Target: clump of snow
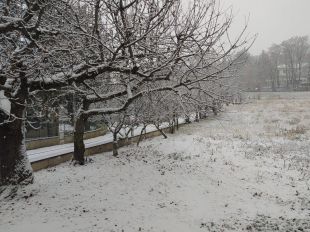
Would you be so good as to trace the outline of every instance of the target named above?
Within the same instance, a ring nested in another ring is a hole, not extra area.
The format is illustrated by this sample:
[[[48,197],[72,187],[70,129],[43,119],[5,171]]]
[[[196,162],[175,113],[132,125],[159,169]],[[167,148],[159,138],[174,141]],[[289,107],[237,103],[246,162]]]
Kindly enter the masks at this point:
[[[278,97],[270,96],[251,101],[247,104],[228,107],[219,118],[213,118],[182,127],[177,134],[171,135],[165,140],[159,137],[142,142],[140,148],[134,145],[121,148],[119,158],[114,158],[110,152],[92,157],[93,161],[82,167],[75,167],[67,163],[36,173],[36,183],[19,189],[14,199],[1,199],[0,212],[0,231],[12,232],[19,231],[167,231],[282,231],[310,231],[310,192],[309,188],[310,166],[309,154],[310,94],[300,93],[286,93]],[[289,129],[300,124],[305,125],[305,131],[297,136],[291,136],[279,133],[280,129]]]
[[[15,174],[11,179],[11,183],[18,183],[21,185],[26,185],[33,182],[33,171],[30,163],[28,158],[26,149],[25,140],[23,140],[21,145],[20,146],[20,156],[18,161],[15,167],[14,174]]]
[[[8,98],[4,95],[4,91],[2,89],[0,92],[0,110],[4,112],[5,114],[10,115],[11,109],[11,104]]]

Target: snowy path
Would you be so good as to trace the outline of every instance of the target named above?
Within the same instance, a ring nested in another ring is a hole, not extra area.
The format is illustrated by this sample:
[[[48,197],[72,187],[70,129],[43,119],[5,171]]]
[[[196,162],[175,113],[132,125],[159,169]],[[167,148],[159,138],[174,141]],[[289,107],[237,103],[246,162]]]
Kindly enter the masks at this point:
[[[228,231],[310,231],[310,159],[309,155],[310,93],[303,98],[290,100],[287,94],[281,98],[263,99],[249,104],[229,107],[218,119],[208,120],[182,127],[178,133],[165,139],[158,137],[142,142],[140,147],[132,146],[121,148],[119,158],[112,157],[111,153],[93,156],[94,162],[81,167],[75,167],[67,163],[35,173],[35,184],[20,189],[13,200],[0,198],[0,231],[11,232],[52,232],[129,231],[175,232]]]
[[[41,160],[66,154],[70,153],[74,151],[74,147],[73,143],[69,143],[67,144],[57,145],[30,150],[27,151],[28,158],[31,163]],[[112,133],[107,133],[106,135],[97,137],[95,138],[85,140],[85,147],[88,148],[98,146],[100,145],[109,143],[113,141],[113,138]],[[149,125],[146,129],[147,134],[149,132],[155,131],[157,130],[154,125]],[[141,131],[142,127],[140,126],[134,129],[134,135],[139,135]],[[184,123],[184,119],[179,119],[180,124]],[[164,128],[168,126],[164,124],[160,127]],[[130,135],[129,138],[131,137]]]
[[[69,144],[58,145],[47,147],[30,150],[26,151],[29,159],[31,163],[34,162],[61,155],[73,152],[74,148],[74,147],[73,143],[67,143]],[[112,141],[112,136],[109,132],[109,134],[86,140],[85,141],[85,148],[97,146],[99,145],[108,143]]]

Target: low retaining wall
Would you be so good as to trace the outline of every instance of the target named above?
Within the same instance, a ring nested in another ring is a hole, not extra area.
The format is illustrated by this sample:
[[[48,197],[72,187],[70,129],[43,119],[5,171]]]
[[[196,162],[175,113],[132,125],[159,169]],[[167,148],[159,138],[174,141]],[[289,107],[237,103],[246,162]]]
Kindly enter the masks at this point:
[[[31,164],[34,171],[38,171],[44,169],[55,166],[64,162],[72,160],[73,155],[73,151],[69,153],[65,154],[59,156],[53,157],[47,159],[34,162]],[[113,149],[113,142],[109,142],[109,143],[104,144],[88,148],[86,148],[85,152],[85,156],[88,156],[100,153],[112,151]],[[140,136],[138,135],[132,137],[128,139],[122,139],[118,141],[119,147],[130,145],[130,144],[138,142]],[[143,139],[146,139],[156,137],[161,135],[160,131],[153,131],[147,133],[143,135]],[[170,132],[170,128],[165,128],[161,130],[165,132],[165,133],[169,133]],[[181,125],[185,125],[180,123],[179,128]]]

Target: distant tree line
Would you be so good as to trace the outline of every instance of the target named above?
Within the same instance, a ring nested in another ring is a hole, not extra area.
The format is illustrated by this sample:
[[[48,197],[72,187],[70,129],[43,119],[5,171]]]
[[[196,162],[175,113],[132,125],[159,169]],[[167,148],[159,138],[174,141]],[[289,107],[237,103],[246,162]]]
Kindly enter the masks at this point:
[[[248,53],[247,54],[243,54],[240,60],[244,61],[244,65],[241,70],[241,77],[240,82],[244,90],[269,91],[293,91],[310,90],[310,48],[309,41],[307,36],[296,36],[284,41],[280,44],[274,44],[266,51],[262,51],[260,55],[254,56]]]

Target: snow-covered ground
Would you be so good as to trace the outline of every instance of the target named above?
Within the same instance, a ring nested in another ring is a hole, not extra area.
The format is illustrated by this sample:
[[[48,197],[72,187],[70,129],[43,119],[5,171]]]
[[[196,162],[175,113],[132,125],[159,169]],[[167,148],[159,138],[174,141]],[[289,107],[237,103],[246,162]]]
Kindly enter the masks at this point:
[[[120,149],[120,158],[115,158],[109,153],[92,157],[93,161],[82,167],[73,166],[68,163],[35,173],[35,184],[17,190],[15,199],[4,198],[6,191],[1,195],[0,214],[0,231],[32,232],[53,231],[87,232],[94,231],[165,231],[169,232],[216,231],[310,231],[310,145],[309,141],[310,109],[310,93],[282,93],[277,95],[268,93],[268,97],[252,94],[250,102],[242,105],[229,106],[220,116],[182,127],[177,134],[171,135],[166,140],[160,137],[144,141],[138,148],[134,145]]]

